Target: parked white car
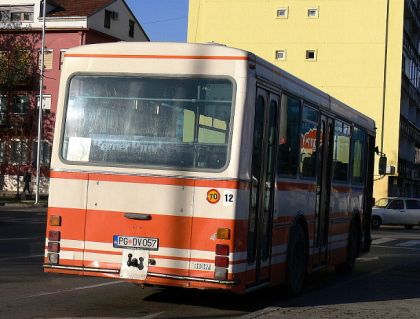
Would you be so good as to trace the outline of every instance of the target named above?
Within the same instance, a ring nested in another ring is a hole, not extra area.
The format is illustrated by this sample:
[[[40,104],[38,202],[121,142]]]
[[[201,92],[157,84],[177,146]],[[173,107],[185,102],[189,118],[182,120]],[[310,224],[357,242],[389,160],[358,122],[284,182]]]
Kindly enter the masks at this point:
[[[407,229],[411,229],[416,225],[420,225],[420,200],[412,198],[390,197],[392,198],[382,198],[377,200],[372,210],[372,229],[378,229],[382,225],[403,225]]]

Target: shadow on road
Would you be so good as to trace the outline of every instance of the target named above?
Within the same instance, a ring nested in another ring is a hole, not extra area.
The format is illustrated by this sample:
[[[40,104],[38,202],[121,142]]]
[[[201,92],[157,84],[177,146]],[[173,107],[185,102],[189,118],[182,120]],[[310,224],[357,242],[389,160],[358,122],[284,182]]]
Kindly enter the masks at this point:
[[[164,289],[145,298],[149,302],[181,304],[237,311],[252,312],[268,307],[297,307],[320,306],[342,304],[369,303],[369,302],[398,300],[420,298],[420,256],[412,256],[410,263],[395,264],[384,268],[360,270],[351,275],[338,278],[332,270],[323,271],[308,278],[306,287],[302,295],[296,298],[288,299],[280,287],[263,290],[245,296],[241,296],[215,291],[203,291],[183,289]]]

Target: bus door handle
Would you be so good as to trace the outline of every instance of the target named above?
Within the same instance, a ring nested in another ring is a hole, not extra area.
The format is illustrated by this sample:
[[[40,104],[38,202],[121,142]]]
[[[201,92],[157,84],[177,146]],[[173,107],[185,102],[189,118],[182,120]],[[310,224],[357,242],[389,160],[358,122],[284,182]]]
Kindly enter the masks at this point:
[[[149,214],[130,213],[125,213],[124,216],[124,217],[128,219],[139,220],[151,220],[152,218],[153,217]]]

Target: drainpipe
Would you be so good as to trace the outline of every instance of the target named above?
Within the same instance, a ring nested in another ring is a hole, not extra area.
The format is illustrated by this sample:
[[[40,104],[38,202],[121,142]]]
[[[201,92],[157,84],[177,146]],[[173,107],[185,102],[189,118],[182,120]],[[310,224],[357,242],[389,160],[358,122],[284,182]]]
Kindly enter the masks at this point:
[[[386,15],[385,42],[384,66],[383,81],[383,96],[382,111],[381,132],[381,148],[380,146],[381,153],[383,153],[384,135],[385,112],[386,102],[386,98],[387,76],[387,69],[388,47],[388,43],[389,21],[389,13],[390,1],[388,0],[387,1]]]

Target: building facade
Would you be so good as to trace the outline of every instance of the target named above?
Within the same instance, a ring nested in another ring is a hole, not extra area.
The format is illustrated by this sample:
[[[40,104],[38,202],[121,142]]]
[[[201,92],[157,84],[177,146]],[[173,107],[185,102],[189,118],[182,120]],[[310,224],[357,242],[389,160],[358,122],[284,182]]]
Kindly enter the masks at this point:
[[[16,46],[31,42],[31,46],[24,49],[32,52],[32,59],[38,72],[34,72],[30,83],[15,86],[7,89],[0,87],[0,193],[15,192],[23,186],[21,182],[23,173],[30,169],[34,170],[36,161],[37,119],[37,106],[39,102],[39,76],[41,44],[41,34],[43,22],[42,9],[42,1],[26,0],[0,0],[0,48],[0,52],[6,52],[13,49],[17,50]],[[46,15],[46,34],[45,39],[43,101],[42,143],[41,152],[41,191],[46,192],[48,188],[49,161],[54,129],[55,115],[58,93],[61,66],[65,52],[69,48],[87,44],[122,41],[150,41],[138,21],[124,0],[47,0]],[[9,49],[7,43],[14,43]],[[14,62],[12,57],[9,64]],[[18,188],[18,179],[21,183]]]
[[[388,156],[387,176],[380,176],[376,167],[374,197],[395,196],[420,197],[420,191],[420,36],[420,9],[418,0],[260,0],[232,0],[228,1],[210,0],[189,0],[188,42],[216,42],[248,50],[308,82],[374,119],[377,127],[377,147]]]

